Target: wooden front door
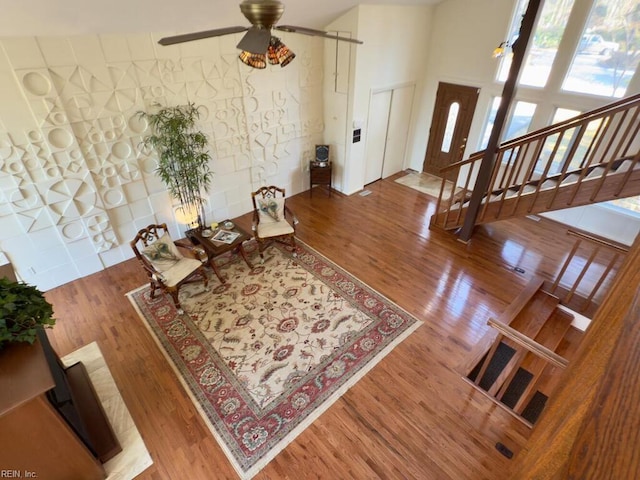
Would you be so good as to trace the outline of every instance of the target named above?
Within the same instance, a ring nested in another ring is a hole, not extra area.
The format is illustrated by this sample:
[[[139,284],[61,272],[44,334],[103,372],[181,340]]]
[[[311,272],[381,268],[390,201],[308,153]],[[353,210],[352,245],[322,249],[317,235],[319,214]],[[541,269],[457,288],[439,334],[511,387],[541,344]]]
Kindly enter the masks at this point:
[[[462,159],[460,149],[466,142],[475,110],[479,92],[479,88],[440,82],[438,87],[436,101],[432,118],[430,131],[425,159],[423,165],[423,171],[434,175],[441,176],[440,170],[445,167]]]

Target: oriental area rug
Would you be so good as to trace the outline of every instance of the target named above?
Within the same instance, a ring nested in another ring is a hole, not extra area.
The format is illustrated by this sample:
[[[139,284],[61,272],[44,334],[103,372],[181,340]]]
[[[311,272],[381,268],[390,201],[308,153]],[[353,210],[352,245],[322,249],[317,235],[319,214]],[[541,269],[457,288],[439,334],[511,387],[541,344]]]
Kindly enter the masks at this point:
[[[287,247],[275,244],[266,250],[264,264],[257,262],[255,243],[249,242],[245,248],[253,258],[255,268],[251,269],[236,255],[227,255],[216,259],[227,282],[221,285],[213,274],[206,290],[202,282],[184,285],[180,290],[180,300],[186,314],[179,314],[168,295],[157,294],[155,299],[151,299],[148,285],[127,294],[185,387],[215,437],[241,478],[251,478],[387,354],[421,324],[417,319],[303,243],[298,241],[295,258]]]

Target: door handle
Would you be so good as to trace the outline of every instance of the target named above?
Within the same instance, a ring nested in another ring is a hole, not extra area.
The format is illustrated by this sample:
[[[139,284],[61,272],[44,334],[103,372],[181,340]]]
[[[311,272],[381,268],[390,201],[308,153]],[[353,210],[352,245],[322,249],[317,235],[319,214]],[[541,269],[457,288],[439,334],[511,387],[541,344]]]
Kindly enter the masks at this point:
[[[459,149],[459,159],[461,160],[463,159],[464,151],[466,147],[466,144],[467,138],[463,138],[462,142]]]

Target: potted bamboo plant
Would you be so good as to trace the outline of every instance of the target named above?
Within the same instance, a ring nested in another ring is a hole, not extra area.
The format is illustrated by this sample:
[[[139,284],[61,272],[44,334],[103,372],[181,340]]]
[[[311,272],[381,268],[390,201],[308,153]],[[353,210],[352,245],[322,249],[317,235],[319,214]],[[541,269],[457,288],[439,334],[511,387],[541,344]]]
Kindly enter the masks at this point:
[[[172,197],[181,204],[177,207],[185,213],[195,212],[199,226],[206,227],[206,222],[204,212],[205,196],[209,189],[212,175],[209,163],[211,157],[207,150],[208,141],[206,135],[196,128],[196,123],[200,115],[199,107],[191,103],[185,105],[173,106],[157,106],[155,113],[139,112],[140,117],[147,120],[152,133],[143,139],[143,145],[154,149],[158,155],[158,165],[156,171]]]
[[[0,349],[12,342],[26,342],[33,345],[37,337],[37,333],[40,328],[50,328],[55,324],[52,305],[45,299],[43,293],[35,287],[21,282],[16,282],[6,278],[0,278]]]

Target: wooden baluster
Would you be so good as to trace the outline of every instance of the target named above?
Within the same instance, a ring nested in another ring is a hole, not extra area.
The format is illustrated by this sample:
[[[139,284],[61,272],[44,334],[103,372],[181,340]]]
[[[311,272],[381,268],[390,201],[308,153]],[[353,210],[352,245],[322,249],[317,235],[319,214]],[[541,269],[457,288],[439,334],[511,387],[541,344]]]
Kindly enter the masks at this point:
[[[560,271],[550,289],[550,293],[555,293],[556,290],[562,278],[566,272],[580,245],[581,241],[580,239],[577,239],[574,245],[566,259]]]
[[[612,270],[620,255],[616,253],[601,276],[589,295],[585,301],[581,310],[581,311],[585,311],[589,306],[595,295],[599,290],[603,283],[606,278]]]
[[[563,300],[564,302],[569,303],[575,292],[580,283],[584,277],[587,271],[593,262],[596,256],[600,249],[599,246],[595,248],[587,262],[584,266],[569,292]]]

